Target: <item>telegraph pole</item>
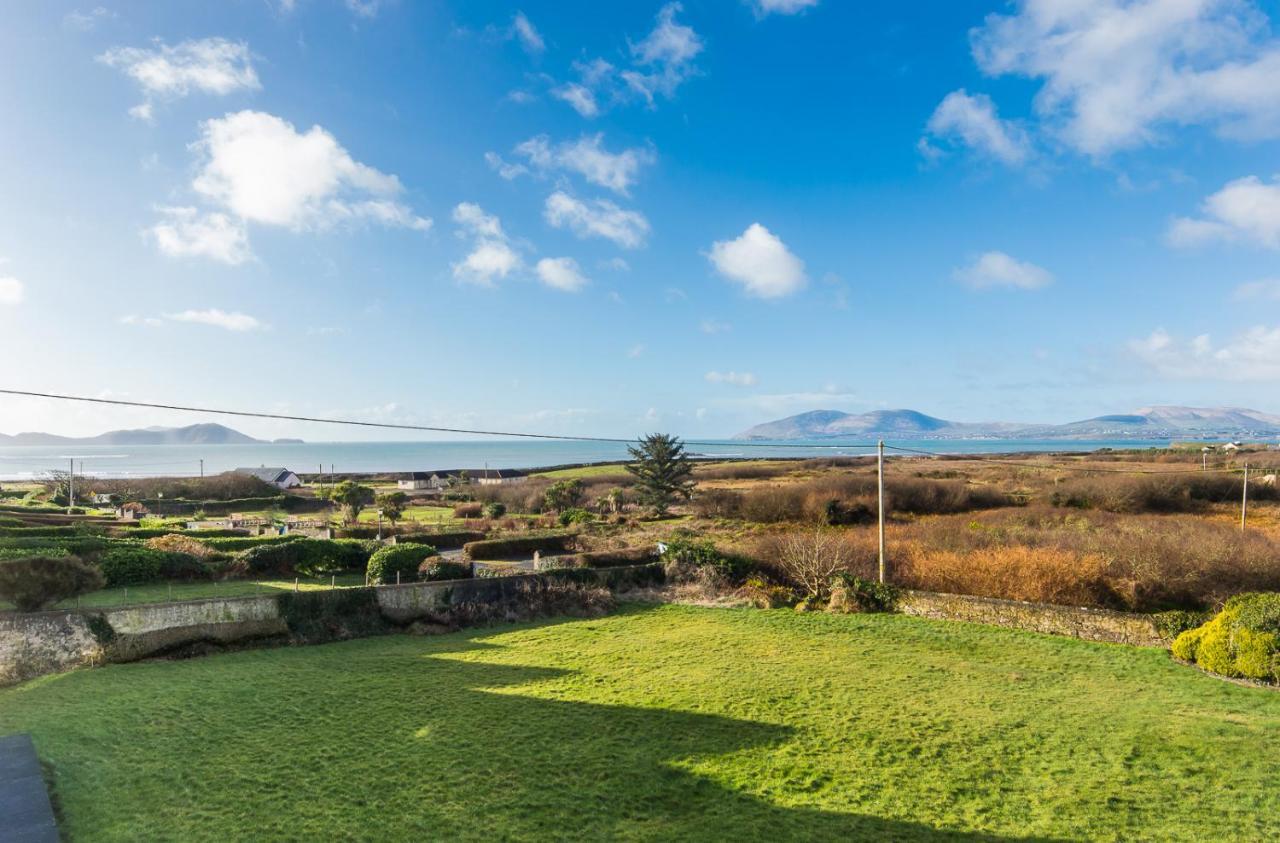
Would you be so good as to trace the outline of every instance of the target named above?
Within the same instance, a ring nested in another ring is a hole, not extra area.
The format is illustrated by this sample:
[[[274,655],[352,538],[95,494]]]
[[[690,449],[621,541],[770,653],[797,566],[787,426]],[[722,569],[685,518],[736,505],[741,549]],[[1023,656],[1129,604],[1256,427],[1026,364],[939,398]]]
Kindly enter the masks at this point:
[[[1247,462],[1244,465],[1244,475],[1242,493],[1241,524],[1242,533],[1246,528],[1247,514],[1247,497],[1249,470]]]
[[[68,515],[72,514],[74,506],[74,484],[75,462],[74,458],[69,458],[68,499]]]
[[[878,476],[878,525],[879,535],[878,574],[880,583],[884,583],[886,579],[885,508],[884,479],[884,441],[879,439],[877,464]]]
[[[199,462],[200,470],[200,478],[203,479],[204,477],[204,459],[200,458]]]

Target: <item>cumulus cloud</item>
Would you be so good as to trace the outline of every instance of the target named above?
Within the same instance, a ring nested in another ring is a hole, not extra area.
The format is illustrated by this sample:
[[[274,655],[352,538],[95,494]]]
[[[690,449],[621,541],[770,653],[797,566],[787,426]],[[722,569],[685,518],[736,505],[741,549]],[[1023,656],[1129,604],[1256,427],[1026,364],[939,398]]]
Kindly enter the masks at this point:
[[[757,384],[757,377],[753,373],[729,371],[728,372],[708,371],[705,376],[706,382],[717,384],[725,384],[744,387],[749,387]]]
[[[749,0],[750,4],[758,17],[764,17],[771,14],[793,15],[818,5],[819,0]]]
[[[753,223],[737,239],[714,242],[708,256],[716,271],[733,281],[741,284],[749,295],[767,299],[787,296],[801,289],[807,283],[803,261],[791,252],[780,239],[759,223]]]
[[[545,43],[540,34],[531,22],[522,11],[517,11],[512,22],[512,31],[525,50],[532,54],[541,54],[545,49]]]
[[[242,332],[261,329],[266,326],[253,316],[238,312],[229,312],[214,308],[202,310],[188,310],[164,315],[164,319],[172,322],[191,323],[215,327],[234,332]]]
[[[1185,341],[1174,337],[1161,328],[1154,331],[1148,337],[1131,341],[1128,347],[1133,355],[1160,375],[1173,379],[1207,379],[1251,382],[1280,380],[1280,327],[1255,326],[1222,345],[1215,345],[1207,333]]]
[[[1030,141],[1025,131],[1013,123],[1001,119],[991,98],[982,94],[970,95],[963,88],[947,95],[937,107],[927,123],[927,130],[933,138],[960,144],[1008,165],[1020,165],[1026,161],[1030,153]],[[921,149],[930,158],[938,152],[923,138]]]
[[[1175,218],[1166,236],[1171,245],[1185,247],[1216,241],[1247,241],[1269,248],[1280,248],[1280,178],[1268,183],[1253,175],[1230,182],[1217,192],[1206,198],[1202,204],[1202,218]]]
[[[217,37],[198,40],[189,40],[170,46],[157,39],[153,48],[125,47],[112,48],[98,57],[102,63],[122,71],[138,84],[146,98],[144,103],[129,110],[133,116],[149,120],[152,115],[152,102],[156,99],[176,99],[194,92],[223,95],[242,90],[256,90],[261,87],[247,44]]]
[[[250,259],[252,255],[245,226],[241,221],[222,213],[203,213],[194,207],[165,207],[159,209],[166,218],[148,229],[148,234],[162,254],[177,258],[194,257],[207,258],[231,265],[238,265]]]
[[[1029,290],[1040,289],[1052,283],[1053,277],[1050,272],[1030,262],[1020,261],[1001,251],[988,251],[979,256],[973,263],[953,271],[953,278],[975,289],[1007,288]]]
[[[567,81],[552,88],[551,95],[571,105],[583,117],[592,118],[598,116],[606,106],[615,102],[643,100],[652,108],[658,96],[671,98],[682,83],[697,73],[694,61],[704,48],[702,39],[692,28],[676,20],[676,15],[682,11],[681,3],[671,2],[660,9],[653,29],[639,42],[629,42],[629,63],[623,70],[601,58],[586,62],[574,62],[577,81]]]
[[[246,221],[298,230],[324,227],[343,221],[362,220],[419,230],[429,229],[431,220],[414,215],[409,208],[393,198],[404,189],[396,177],[354,160],[334,136],[318,125],[300,133],[288,121],[264,112],[244,111],[205,121],[195,148],[203,163],[192,185],[196,192]]]
[[[0,305],[16,305],[22,302],[25,296],[24,285],[16,278],[9,276],[0,276]]]
[[[655,95],[659,94],[671,98],[678,86],[696,72],[692,62],[703,49],[702,40],[692,28],[675,20],[675,15],[683,10],[680,2],[671,2],[660,9],[654,29],[641,41],[631,45],[631,52],[637,68],[622,72],[621,77],[631,89],[642,96],[652,105]]]
[[[981,70],[992,76],[1019,75],[1044,82],[1033,102],[1036,112],[1064,144],[1081,152],[1097,156],[1157,141],[1164,126],[1207,125],[1226,137],[1253,139],[1280,137],[1280,90],[1274,83],[1280,75],[1280,42],[1271,37],[1266,15],[1249,0],[1077,0],[1065,3],[1052,0],[1020,0],[1012,14],[991,14],[971,35],[972,53]]]
[[[552,144],[546,135],[539,135],[520,144],[515,148],[516,154],[526,159],[534,170],[543,173],[558,171],[577,173],[588,182],[627,196],[629,189],[637,180],[642,167],[653,163],[655,157],[652,150],[642,147],[628,148],[614,154],[603,147],[603,133],[582,136],[576,141]],[[510,165],[495,156],[498,160],[489,162],[506,178],[513,178],[530,169],[522,165]]]
[[[459,235],[471,239],[471,250],[464,259],[452,266],[453,275],[457,280],[482,286],[492,286],[495,280],[503,279],[521,268],[523,262],[520,256],[511,246],[498,217],[487,213],[477,204],[464,202],[454,208],[452,218],[459,227]]]
[[[548,223],[557,228],[568,228],[581,238],[600,237],[607,239],[624,248],[637,248],[643,244],[650,230],[648,220],[638,211],[624,209],[607,200],[599,199],[585,202],[560,191],[556,191],[547,198],[544,209],[544,216]]]
[[[569,257],[543,258],[538,261],[535,268],[539,281],[552,288],[568,292],[576,292],[586,286],[590,282],[582,273],[576,261]]]

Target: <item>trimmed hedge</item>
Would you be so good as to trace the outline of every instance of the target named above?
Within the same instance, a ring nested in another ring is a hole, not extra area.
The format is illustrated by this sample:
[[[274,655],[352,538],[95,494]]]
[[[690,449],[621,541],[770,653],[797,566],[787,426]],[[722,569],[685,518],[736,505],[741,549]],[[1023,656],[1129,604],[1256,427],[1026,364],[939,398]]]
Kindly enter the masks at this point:
[[[474,567],[472,563],[448,560],[441,557],[430,557],[421,563],[417,570],[418,580],[424,582],[431,582],[474,578]]]
[[[537,552],[568,551],[576,535],[570,532],[528,536],[518,536],[470,542],[463,546],[464,555],[473,560],[500,560],[514,556],[528,555]]]
[[[420,565],[428,558],[436,555],[436,548],[427,545],[410,544],[406,545],[390,545],[380,548],[369,558],[367,570],[369,584],[393,584],[397,582],[411,582],[417,579]]]
[[[588,552],[561,557],[555,560],[570,568],[604,568],[644,564],[657,561],[660,557],[655,546],[639,546],[620,549]]]
[[[83,527],[74,525],[58,526],[24,526],[0,527],[0,538],[41,537],[74,536],[84,535],[86,531]]]
[[[69,536],[63,535],[50,537],[38,536],[6,537],[0,538],[0,549],[16,549],[36,551],[42,554],[51,549],[61,549],[76,555],[84,555],[102,552],[115,545],[129,546],[127,542],[120,541],[98,536],[81,534]]]
[[[152,538],[173,534],[201,539],[251,537],[250,531],[242,529],[226,529],[190,530],[182,528],[124,528],[111,534],[119,537],[143,539]]]
[[[234,553],[256,547],[283,543],[301,540],[307,537],[299,534],[289,534],[282,536],[276,535],[200,539],[207,545],[216,550]]]
[[[1254,593],[1238,595],[1228,600],[1219,614],[1206,624],[1184,632],[1175,639],[1171,648],[1175,657],[1195,664],[1207,671],[1225,676],[1275,682],[1280,681],[1280,593]]]
[[[451,549],[462,548],[468,543],[480,541],[485,539],[486,533],[478,531],[448,531],[444,532],[427,532],[399,534],[395,538],[396,544],[426,544],[441,549]]]
[[[104,576],[108,587],[149,583],[167,579],[189,579],[205,575],[208,570],[201,561],[187,554],[157,550],[138,545],[112,547],[105,551],[98,560],[98,565]]]
[[[357,540],[334,540],[314,539],[302,537],[291,541],[282,541],[253,547],[243,552],[239,557],[251,575],[282,575],[299,574],[307,576],[319,576],[364,568],[377,547],[376,543]]]

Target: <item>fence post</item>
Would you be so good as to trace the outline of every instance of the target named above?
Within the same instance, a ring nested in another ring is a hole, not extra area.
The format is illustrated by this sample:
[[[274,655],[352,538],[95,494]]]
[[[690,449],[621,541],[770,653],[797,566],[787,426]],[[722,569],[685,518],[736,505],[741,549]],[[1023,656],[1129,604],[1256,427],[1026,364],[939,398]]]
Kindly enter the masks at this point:
[[[1241,525],[1242,532],[1246,529],[1247,513],[1247,494],[1249,474],[1248,462],[1244,462],[1244,468],[1242,494]]]
[[[879,439],[878,446],[877,464],[878,484],[878,537],[879,541],[878,560],[878,575],[880,583],[884,583],[886,579],[885,511],[884,476],[884,441]]]
[[[295,576],[295,586],[294,590],[296,594],[299,590],[299,578]]]
[[[336,589],[336,574],[331,574],[331,590]]]

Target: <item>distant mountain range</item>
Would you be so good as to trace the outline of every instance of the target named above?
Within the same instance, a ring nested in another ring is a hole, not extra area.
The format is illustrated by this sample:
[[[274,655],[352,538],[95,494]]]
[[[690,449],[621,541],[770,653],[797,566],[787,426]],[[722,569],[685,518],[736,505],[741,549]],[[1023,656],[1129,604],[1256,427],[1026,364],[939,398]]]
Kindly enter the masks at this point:
[[[1006,422],[969,423],[946,420],[912,410],[887,410],[853,414],[829,410],[816,410],[757,425],[737,435],[734,439],[811,439],[841,437],[878,437],[920,439],[1056,439],[1271,438],[1280,437],[1280,416],[1243,408],[1200,408],[1176,406],[1154,406],[1139,409],[1129,414],[1109,415],[1057,425],[1025,424]]]
[[[113,446],[140,445],[202,445],[290,443],[300,443],[302,440],[290,439],[264,440],[254,438],[230,428],[216,423],[206,423],[173,428],[163,427],[111,431],[92,437],[69,437],[37,432],[25,432],[14,435],[0,434],[0,446],[104,445]]]

